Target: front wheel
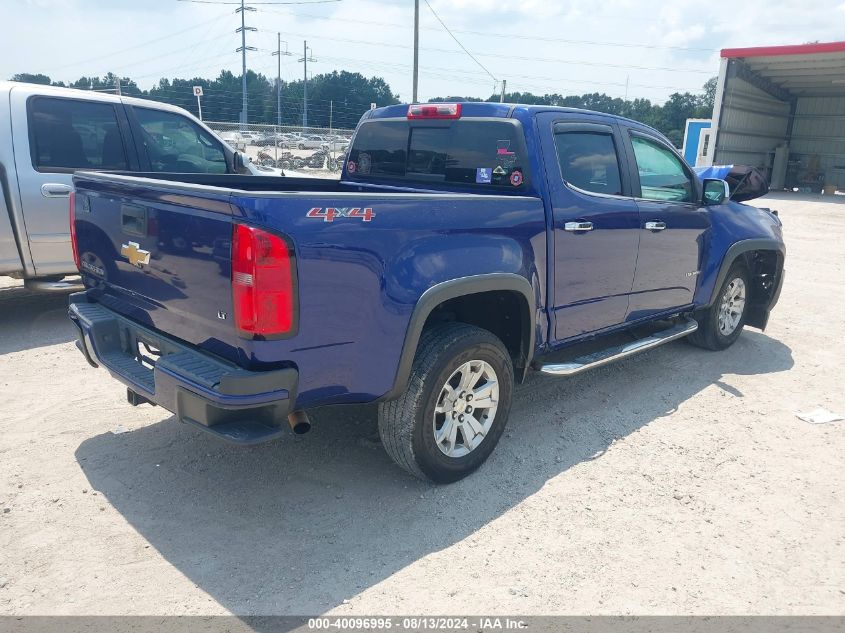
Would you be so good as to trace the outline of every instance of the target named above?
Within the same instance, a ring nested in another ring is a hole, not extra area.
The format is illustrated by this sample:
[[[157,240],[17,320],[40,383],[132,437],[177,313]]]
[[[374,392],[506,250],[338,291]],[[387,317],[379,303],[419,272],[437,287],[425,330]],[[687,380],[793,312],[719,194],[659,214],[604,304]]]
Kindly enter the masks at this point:
[[[493,451],[505,427],[510,409],[514,380],[511,358],[499,339],[488,331],[467,324],[450,323],[435,326],[424,331],[413,365],[407,391],[397,400],[381,403],[379,407],[379,432],[386,451],[398,465],[417,477],[440,483],[454,482],[476,470]]]
[[[741,263],[735,263],[729,271],[720,289],[715,302],[707,309],[696,315],[699,326],[698,330],[688,337],[689,342],[704,349],[719,350],[725,349],[734,343],[740,335],[745,323],[750,285],[747,270]]]

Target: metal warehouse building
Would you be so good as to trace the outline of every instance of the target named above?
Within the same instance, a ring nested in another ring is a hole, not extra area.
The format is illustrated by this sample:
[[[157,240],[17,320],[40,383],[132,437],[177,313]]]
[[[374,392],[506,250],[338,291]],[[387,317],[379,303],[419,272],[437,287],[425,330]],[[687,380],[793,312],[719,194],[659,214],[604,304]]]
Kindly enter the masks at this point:
[[[766,169],[772,189],[793,188],[831,193],[834,187],[845,191],[845,41],[789,46],[727,49],[721,50],[721,61],[713,114],[712,151],[707,148],[706,164],[749,164]]]

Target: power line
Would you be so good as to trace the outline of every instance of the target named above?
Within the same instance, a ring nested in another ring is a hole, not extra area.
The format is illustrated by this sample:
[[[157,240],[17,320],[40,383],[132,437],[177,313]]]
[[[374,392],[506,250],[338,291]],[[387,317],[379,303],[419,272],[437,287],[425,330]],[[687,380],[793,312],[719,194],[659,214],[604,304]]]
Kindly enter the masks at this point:
[[[455,73],[464,74],[470,73],[474,71],[449,68],[433,67],[429,67],[430,70],[442,70],[445,74],[439,74],[425,70],[424,74],[434,77],[439,77],[454,80],[463,83],[471,83],[479,85],[486,85],[486,80],[482,81],[474,81],[468,78],[457,78],[453,76]],[[537,80],[553,82],[563,82],[582,83],[590,85],[624,85],[611,82],[588,81],[553,77],[531,76],[517,76],[515,77],[530,80]],[[360,65],[368,65],[379,70],[383,70],[387,67],[400,67],[404,65],[386,62],[376,63],[359,60]],[[644,84],[631,84],[647,88],[657,88],[661,89],[682,91],[687,90],[694,90],[689,88],[679,88],[667,86],[652,86]],[[169,73],[176,73],[181,71],[186,68],[195,68],[198,64],[185,64],[180,68],[168,68]],[[339,62],[345,62],[354,61],[354,58],[345,57],[337,58],[326,57],[326,59],[335,59]],[[203,59],[202,62],[207,62],[211,59],[223,57],[231,53],[223,53],[218,55]],[[146,75],[142,75],[133,79],[139,79],[158,75],[161,76],[165,73],[151,73]],[[358,43],[373,44],[373,42],[368,42],[360,40],[345,40]],[[550,89],[557,91],[561,90],[562,86],[559,84]],[[523,86],[528,87],[533,84],[518,82]],[[374,45],[395,46],[399,46],[385,43],[378,44]],[[212,22],[226,16],[217,16],[219,17],[205,23]],[[158,55],[150,59],[157,59],[164,55]],[[135,65],[142,62],[136,61],[129,65]],[[212,68],[206,64],[202,68]],[[296,107],[295,101],[289,102]],[[404,68],[409,68],[405,64]],[[201,43],[206,40],[200,40]]]
[[[117,55],[126,52],[141,48],[160,41],[174,37],[222,19],[229,14],[224,14],[203,22],[198,23],[190,27],[162,36],[116,51],[110,53],[109,56]],[[98,61],[102,59],[102,54],[94,57],[79,61],[66,64],[48,69],[50,72],[84,64],[94,61]]]
[[[498,80],[475,56],[466,49],[466,48],[450,30],[435,11],[428,1],[429,0],[424,0],[430,11],[441,25],[452,38],[469,57],[491,77],[494,81],[498,82]]]
[[[673,46],[667,45],[630,43],[589,40],[580,40],[532,35],[455,29],[451,29],[452,33],[500,38],[562,43],[567,44],[635,48],[674,50],[682,51],[705,52],[711,53],[720,50],[714,48]],[[281,15],[289,15],[314,19],[377,26],[381,26],[406,29],[408,25],[396,23],[333,17],[292,11],[288,10],[284,12],[270,9],[264,9],[265,12]],[[420,30],[439,31],[438,28],[421,26]]]
[[[655,71],[712,74],[713,70],[707,70],[691,68],[653,67],[627,64],[618,64],[580,60],[572,60],[522,56],[517,55],[482,52],[475,52],[475,54],[490,57],[521,61],[526,61],[548,63],[593,66]],[[332,42],[342,42],[383,47],[409,49],[413,47],[405,44],[395,44],[389,42],[332,37]],[[450,53],[461,52],[454,49],[420,47],[424,50],[433,52]],[[312,34],[283,32],[283,34],[294,37],[316,37]],[[481,67],[495,80],[496,78],[482,65]],[[476,61],[472,53],[463,49]]]
[[[554,77],[530,75],[512,75],[516,78],[532,80],[536,79],[554,82],[585,84],[589,86],[625,86],[625,82],[614,82],[578,79],[563,77]],[[356,61],[363,65],[377,69],[391,68],[398,69],[406,69],[411,67],[407,64],[403,64],[396,62],[370,62],[356,58],[323,56],[326,60],[335,62]],[[666,90],[688,91],[696,89],[683,87],[632,83],[628,85],[637,87]],[[465,70],[448,67],[428,66],[428,70],[438,70],[446,73],[469,74],[477,74],[476,71]],[[488,84],[486,79],[478,83]],[[428,74],[433,74],[427,71],[421,71]],[[465,81],[462,77],[459,81]]]

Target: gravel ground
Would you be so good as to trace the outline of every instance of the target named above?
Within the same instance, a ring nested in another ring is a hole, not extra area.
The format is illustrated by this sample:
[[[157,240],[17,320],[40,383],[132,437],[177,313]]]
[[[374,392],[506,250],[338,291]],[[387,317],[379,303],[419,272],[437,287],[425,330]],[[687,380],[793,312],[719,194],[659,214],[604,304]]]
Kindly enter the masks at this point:
[[[103,371],[89,368],[74,346],[72,328],[64,316],[65,297],[30,295],[11,281],[0,293],[0,614],[410,614],[845,614],[845,467],[845,422],[814,426],[796,419],[795,412],[822,406],[843,414],[845,206],[814,197],[768,197],[759,203],[781,209],[789,251],[787,283],[766,334],[749,329],[729,351],[713,354],[680,342],[567,381],[534,376],[517,391],[509,428],[489,462],[473,477],[439,489],[416,481],[394,467],[377,444],[374,406],[315,411],[313,432],[256,448],[233,448],[179,423],[160,408],[128,406],[122,388]]]

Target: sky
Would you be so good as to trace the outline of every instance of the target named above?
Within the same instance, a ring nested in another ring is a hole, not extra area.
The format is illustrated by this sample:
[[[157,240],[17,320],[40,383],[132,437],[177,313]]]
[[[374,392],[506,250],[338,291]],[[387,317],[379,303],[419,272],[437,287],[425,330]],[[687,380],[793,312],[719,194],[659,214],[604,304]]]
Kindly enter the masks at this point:
[[[487,97],[506,80],[508,91],[571,94],[603,92],[615,97],[646,98],[661,103],[673,92],[697,92],[708,78],[717,75],[720,48],[833,41],[844,38],[845,3],[840,0],[673,0],[662,2],[639,2],[632,0],[420,0],[420,99],[453,95]],[[143,89],[151,87],[162,77],[215,77],[222,68],[241,73],[240,42],[240,17],[232,4],[210,4],[217,0],[0,0],[0,79],[20,72],[45,73],[55,80],[73,81],[83,75],[103,75],[109,71],[135,79]],[[341,0],[337,2],[302,0],[300,4],[268,4],[274,0],[256,0],[247,14],[247,44],[259,49],[248,53],[248,68],[275,77],[278,31],[291,55],[282,57],[282,79],[301,79],[303,39],[310,48],[309,74],[345,70],[384,78],[404,102],[412,98],[413,0]],[[458,41],[447,32],[435,13]]]

